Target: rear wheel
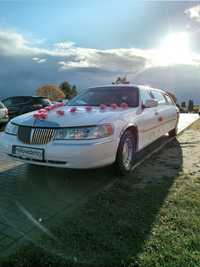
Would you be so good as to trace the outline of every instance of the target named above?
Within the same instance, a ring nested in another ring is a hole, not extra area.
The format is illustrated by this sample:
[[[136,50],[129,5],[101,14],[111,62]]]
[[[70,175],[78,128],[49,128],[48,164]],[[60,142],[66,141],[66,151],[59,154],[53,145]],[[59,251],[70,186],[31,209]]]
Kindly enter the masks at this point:
[[[123,135],[121,138],[118,149],[117,154],[115,165],[116,169],[118,173],[124,176],[130,173],[131,173],[132,167],[134,162],[136,149],[136,139],[133,133],[129,130],[127,130]]]

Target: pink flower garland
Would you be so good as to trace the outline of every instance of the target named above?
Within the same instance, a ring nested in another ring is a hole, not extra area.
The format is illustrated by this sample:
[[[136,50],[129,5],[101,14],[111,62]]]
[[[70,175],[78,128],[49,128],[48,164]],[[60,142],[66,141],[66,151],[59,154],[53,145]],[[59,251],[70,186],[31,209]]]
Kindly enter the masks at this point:
[[[57,108],[65,106],[64,105],[64,103],[59,103],[49,106],[46,107],[38,110],[34,115],[33,113],[33,117],[36,119],[41,119],[39,120],[46,119],[48,116],[48,112]],[[58,114],[62,116],[63,114],[64,116],[64,111],[60,110],[56,112],[58,113]]]
[[[72,107],[69,111],[72,113],[74,113],[78,110],[77,109],[76,107]]]
[[[47,112],[38,112],[36,113],[32,116],[36,119],[43,120],[41,119],[46,119],[48,116]]]
[[[88,112],[92,111],[92,107],[90,106],[86,106],[85,110]]]
[[[58,115],[62,116],[66,113],[62,110],[58,110],[56,111]]]
[[[111,106],[112,109],[117,109],[118,107],[119,106],[115,103],[111,104]]]
[[[102,104],[100,106],[100,110],[104,110],[108,107],[106,105]]]
[[[124,102],[125,103],[121,103],[120,107],[124,109],[128,108],[128,104]]]
[[[41,119],[39,120],[46,119],[48,116],[48,112],[50,112],[50,111],[64,106],[64,103],[58,103],[50,106],[48,106],[37,111],[33,116],[36,119]],[[128,104],[124,102],[125,103],[121,103],[121,104],[119,107],[116,103],[112,103],[110,106],[113,110],[117,110],[115,109],[120,108],[126,109],[128,108]],[[61,116],[64,116],[66,114],[64,110],[57,110],[56,113]],[[100,110],[105,111],[108,107],[107,105],[101,104],[99,107]],[[71,113],[74,113],[78,111],[77,107],[73,107],[69,109],[70,114]],[[92,110],[92,106],[86,106],[85,109],[87,112],[91,112]]]

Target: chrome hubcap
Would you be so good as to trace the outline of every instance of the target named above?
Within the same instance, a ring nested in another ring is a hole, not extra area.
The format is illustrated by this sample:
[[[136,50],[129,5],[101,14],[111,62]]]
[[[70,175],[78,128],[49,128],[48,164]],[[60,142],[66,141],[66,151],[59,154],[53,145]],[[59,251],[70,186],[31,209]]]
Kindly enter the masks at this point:
[[[126,170],[128,170],[132,167],[131,166],[133,155],[133,143],[131,139],[130,138],[126,138],[124,142],[124,144],[122,154],[122,158],[123,164]]]

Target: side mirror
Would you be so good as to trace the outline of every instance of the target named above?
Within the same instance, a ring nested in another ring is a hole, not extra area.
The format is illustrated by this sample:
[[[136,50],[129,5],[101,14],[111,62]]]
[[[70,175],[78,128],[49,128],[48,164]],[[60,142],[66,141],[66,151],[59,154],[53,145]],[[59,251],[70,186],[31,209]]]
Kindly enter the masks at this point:
[[[148,99],[150,100],[146,100],[146,102],[144,104],[144,108],[148,108],[157,107],[158,105],[158,101],[153,99]]]

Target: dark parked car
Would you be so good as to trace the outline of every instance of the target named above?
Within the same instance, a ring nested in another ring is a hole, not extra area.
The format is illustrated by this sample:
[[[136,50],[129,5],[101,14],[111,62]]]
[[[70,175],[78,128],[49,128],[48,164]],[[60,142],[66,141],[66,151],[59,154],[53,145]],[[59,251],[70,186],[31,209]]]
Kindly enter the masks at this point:
[[[12,118],[19,115],[29,112],[51,105],[51,101],[48,99],[44,97],[30,96],[16,96],[14,97],[9,97],[3,100],[2,101],[4,105],[8,108],[9,117]]]

